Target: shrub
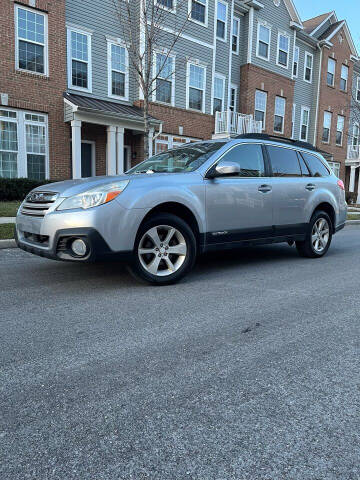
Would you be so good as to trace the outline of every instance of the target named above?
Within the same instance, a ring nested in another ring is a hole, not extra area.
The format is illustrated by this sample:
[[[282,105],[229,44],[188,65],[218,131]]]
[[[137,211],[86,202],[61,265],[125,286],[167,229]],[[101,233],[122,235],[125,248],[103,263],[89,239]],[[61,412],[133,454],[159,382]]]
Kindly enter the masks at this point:
[[[346,200],[349,205],[351,205],[355,204],[357,200],[357,196],[358,194],[354,192],[346,192]]]
[[[12,179],[6,178],[0,178],[0,201],[4,201],[23,200],[28,193],[33,189],[39,186],[47,184],[52,182],[49,180],[43,181],[35,180],[24,178],[16,178]]]

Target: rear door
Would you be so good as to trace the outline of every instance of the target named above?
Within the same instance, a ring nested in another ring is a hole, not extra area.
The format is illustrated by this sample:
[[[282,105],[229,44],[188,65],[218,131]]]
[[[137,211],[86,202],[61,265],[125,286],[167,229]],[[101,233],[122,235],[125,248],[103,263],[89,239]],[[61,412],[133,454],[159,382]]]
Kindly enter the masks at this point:
[[[285,146],[267,145],[266,147],[270,162],[273,176],[272,180],[274,212],[274,223],[276,235],[290,235],[302,233],[305,231],[307,219],[305,208],[310,193],[306,186],[309,182],[309,177],[305,177],[306,172],[302,172],[299,155],[296,150]]]
[[[206,180],[206,208],[207,230],[207,243],[211,244],[241,241],[249,239],[269,237],[273,235],[273,206],[271,180],[266,162],[263,153],[263,145],[254,143],[233,145],[220,159],[238,163],[240,167],[240,174]]]

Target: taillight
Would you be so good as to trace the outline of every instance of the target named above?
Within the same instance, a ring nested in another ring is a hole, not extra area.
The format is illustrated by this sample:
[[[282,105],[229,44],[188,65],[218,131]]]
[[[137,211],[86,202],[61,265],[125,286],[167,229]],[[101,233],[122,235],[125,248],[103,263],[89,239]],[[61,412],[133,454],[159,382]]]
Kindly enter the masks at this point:
[[[337,181],[337,185],[344,191],[345,191],[345,187],[343,181],[339,179]]]

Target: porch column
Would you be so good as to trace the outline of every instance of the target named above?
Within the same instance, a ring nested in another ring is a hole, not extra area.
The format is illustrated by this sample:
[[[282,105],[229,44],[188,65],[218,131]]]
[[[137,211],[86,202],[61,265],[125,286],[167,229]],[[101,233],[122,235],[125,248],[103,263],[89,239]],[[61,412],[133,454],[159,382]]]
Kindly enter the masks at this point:
[[[81,179],[81,126],[82,122],[77,120],[71,120],[72,138],[72,179]]]
[[[148,137],[149,143],[149,156],[150,158],[153,154],[153,144],[154,128],[150,128],[149,133],[149,139]]]
[[[123,174],[124,172],[124,127],[117,127],[116,132],[117,154],[117,174]]]
[[[356,168],[355,166],[351,166],[350,177],[349,186],[349,190],[350,192],[354,192],[355,186],[355,176]]]
[[[360,168],[356,169],[358,170],[358,193],[356,203],[359,204],[360,202]]]
[[[107,175],[116,175],[116,127],[114,126],[108,126],[107,129]]]

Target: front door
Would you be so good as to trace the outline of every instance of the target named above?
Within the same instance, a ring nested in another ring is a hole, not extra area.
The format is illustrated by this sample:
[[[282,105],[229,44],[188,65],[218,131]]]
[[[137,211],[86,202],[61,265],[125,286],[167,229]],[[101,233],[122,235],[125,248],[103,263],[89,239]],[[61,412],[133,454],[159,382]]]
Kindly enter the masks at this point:
[[[93,145],[90,143],[82,142],[81,147],[81,174],[82,178],[90,177],[93,176],[92,159],[92,151]]]
[[[271,237],[273,233],[273,204],[271,180],[267,173],[261,144],[250,143],[252,144],[240,144],[233,147],[223,155],[222,160],[240,163],[240,175],[226,177],[222,176],[206,180],[206,193],[207,243],[211,244],[231,242]]]

